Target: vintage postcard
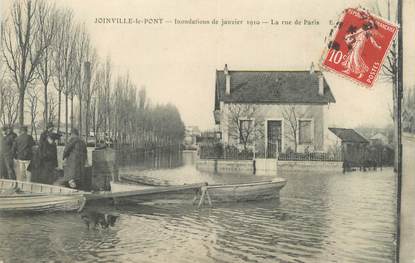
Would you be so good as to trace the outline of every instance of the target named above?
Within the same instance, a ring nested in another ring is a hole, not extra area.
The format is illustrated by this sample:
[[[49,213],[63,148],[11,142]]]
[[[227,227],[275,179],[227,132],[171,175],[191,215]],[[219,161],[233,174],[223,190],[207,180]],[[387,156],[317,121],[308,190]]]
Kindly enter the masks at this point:
[[[0,0],[0,226],[0,262],[415,262],[415,210],[413,204],[415,189],[413,157],[415,149],[415,80],[413,76],[415,55],[409,47],[413,46],[415,4],[405,0],[289,0],[229,1],[175,0]]]

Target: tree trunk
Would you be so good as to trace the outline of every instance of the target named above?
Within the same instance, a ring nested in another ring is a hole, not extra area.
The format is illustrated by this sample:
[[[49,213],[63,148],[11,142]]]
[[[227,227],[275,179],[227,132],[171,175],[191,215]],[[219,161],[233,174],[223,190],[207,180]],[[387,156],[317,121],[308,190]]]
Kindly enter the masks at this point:
[[[24,124],[24,98],[25,94],[24,90],[21,89],[19,92],[19,122],[20,126],[23,126]]]
[[[80,133],[81,138],[82,136],[82,96],[79,96],[79,115],[78,119],[79,117],[78,129]]]
[[[97,119],[96,121],[96,110],[97,112],[96,106],[96,102],[94,102],[93,113],[93,127],[95,142],[95,146],[97,146],[98,138],[98,127],[96,123]]]
[[[86,140],[88,139],[89,131],[89,110],[90,102],[88,99],[86,103],[86,107],[85,124],[85,132]]]
[[[34,136],[36,142],[37,140],[37,133],[35,125],[35,123],[33,123],[34,131]]]
[[[73,129],[74,125],[73,126],[74,120],[74,111],[73,113],[74,107],[74,97],[75,96],[71,95],[71,106],[70,121],[70,126],[71,130]]]
[[[68,141],[68,95],[69,94],[65,93],[65,143],[69,142]]]
[[[294,134],[294,149],[295,147],[294,152],[297,153],[297,147],[298,145],[297,140],[297,135],[295,131]]]
[[[48,89],[48,85],[46,82],[44,85],[44,129],[46,130],[47,125],[48,121],[48,93],[47,95]]]
[[[59,133],[60,129],[61,115],[61,96],[62,92],[60,90],[58,93],[58,119],[57,130]]]

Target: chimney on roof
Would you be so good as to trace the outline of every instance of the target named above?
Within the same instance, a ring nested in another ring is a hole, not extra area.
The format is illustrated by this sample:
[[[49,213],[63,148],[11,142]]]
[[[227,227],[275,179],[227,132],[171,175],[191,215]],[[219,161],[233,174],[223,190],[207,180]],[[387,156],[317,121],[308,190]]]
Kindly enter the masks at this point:
[[[324,79],[323,74],[319,74],[319,80],[318,93],[320,96],[324,96]]]
[[[310,66],[310,74],[313,74],[315,71],[314,63],[312,62]]]
[[[230,76],[227,64],[226,63],[224,68],[225,82],[225,90],[226,94],[230,94]]]

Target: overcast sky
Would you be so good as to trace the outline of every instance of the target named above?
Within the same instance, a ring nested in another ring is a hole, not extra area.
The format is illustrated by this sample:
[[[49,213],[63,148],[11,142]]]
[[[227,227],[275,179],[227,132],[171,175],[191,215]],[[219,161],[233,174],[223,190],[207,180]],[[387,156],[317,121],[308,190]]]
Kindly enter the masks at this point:
[[[330,30],[329,20],[336,20],[343,9],[360,5],[364,7],[373,7],[376,0],[346,0],[342,1],[322,0],[309,1],[297,0],[261,0],[257,1],[247,0],[208,1],[198,0],[105,0],[62,0],[56,2],[60,6],[67,6],[73,9],[78,21],[85,21],[99,54],[103,58],[110,54],[116,72],[123,73],[128,71],[138,87],[145,86],[149,96],[154,103],[164,103],[171,102],[177,106],[186,125],[197,125],[204,129],[213,127],[213,117],[215,70],[221,69],[226,62],[231,70],[304,70],[309,68],[311,62],[318,64],[324,45],[324,39]],[[380,81],[370,90],[331,73],[324,73],[338,103],[330,105],[329,126],[353,127],[363,124],[382,126],[391,122],[389,110],[392,106],[392,92],[391,85]],[[273,20],[318,20],[319,25],[297,26],[274,26],[270,25],[252,26],[175,25],[171,24],[154,25],[96,24],[94,19],[102,17],[139,18],[161,18],[168,20],[193,18],[211,20],[215,18],[268,21]],[[386,13],[387,0],[379,0],[381,12]]]

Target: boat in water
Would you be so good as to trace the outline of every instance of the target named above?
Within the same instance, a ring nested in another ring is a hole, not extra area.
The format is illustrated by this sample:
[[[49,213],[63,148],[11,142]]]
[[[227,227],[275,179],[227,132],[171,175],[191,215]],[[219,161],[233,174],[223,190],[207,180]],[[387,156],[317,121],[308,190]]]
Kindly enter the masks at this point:
[[[206,183],[201,183],[178,185],[171,185],[166,181],[158,180],[154,178],[144,177],[128,177],[124,176],[120,182],[111,182],[111,192],[86,192],[58,186],[4,179],[0,179],[0,212],[42,212],[65,211],[81,211],[87,202],[92,202],[106,199],[118,202],[129,202],[145,204],[198,203],[198,207],[207,202],[212,206],[212,203],[235,202],[265,200],[279,197],[279,191],[286,185],[286,180],[281,178],[266,181],[231,184],[218,184],[210,185]]]
[[[131,193],[130,195],[126,194],[118,197],[115,200],[139,203],[194,203],[199,202],[199,206],[206,201],[210,203],[235,202],[265,200],[278,198],[280,190],[285,186],[286,180],[282,178],[277,178],[272,180],[246,183],[224,184],[216,184],[210,185],[206,183],[183,185],[167,185],[165,181],[158,181],[155,179],[137,176],[123,176],[121,182],[111,182],[111,192],[120,194],[123,193]],[[134,191],[139,194],[133,195]]]
[[[69,188],[51,185],[36,183],[4,179],[0,179],[0,212],[42,212],[65,211],[81,211],[85,205],[86,199],[84,195],[84,192]]]

